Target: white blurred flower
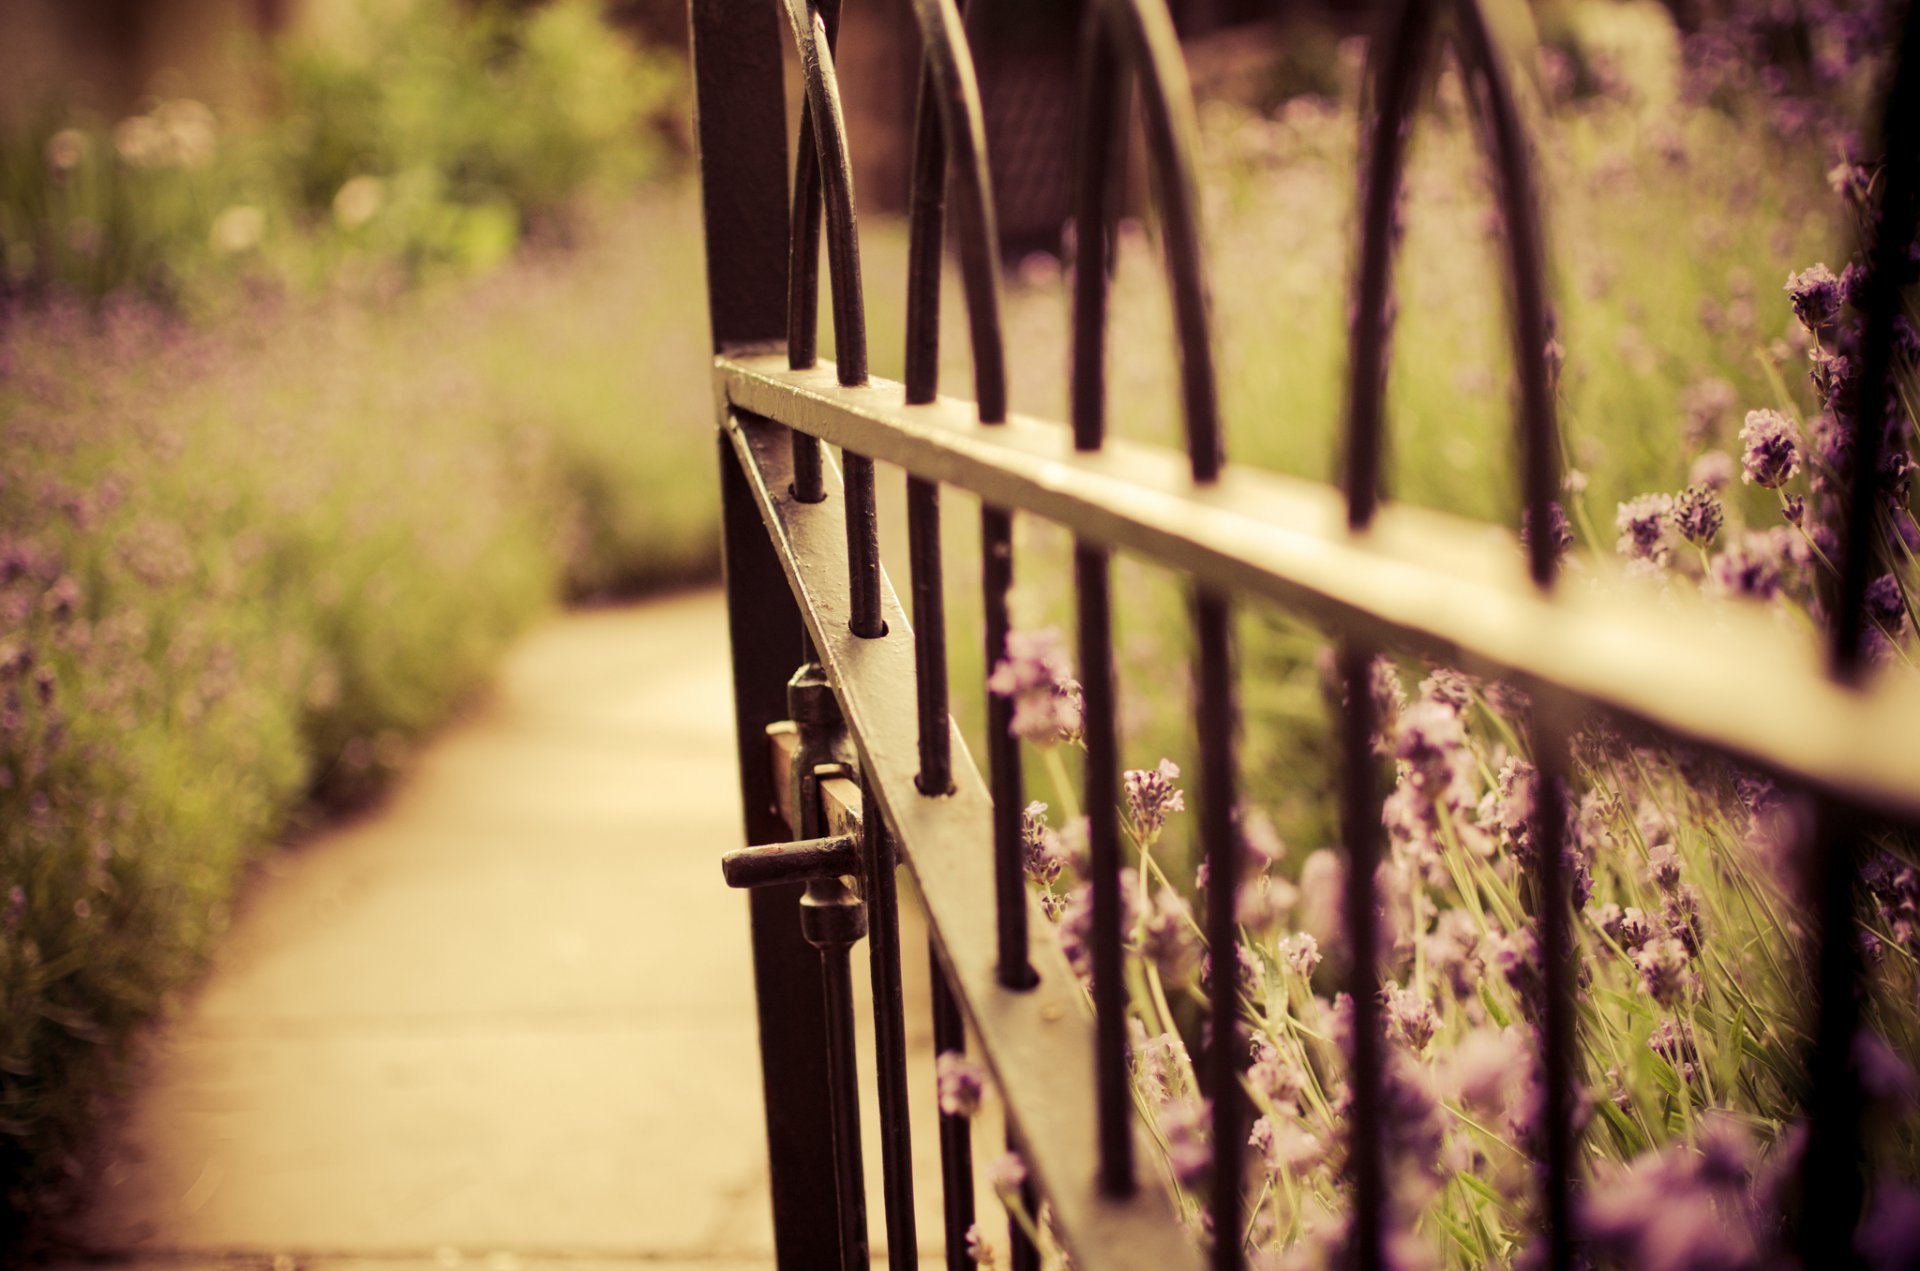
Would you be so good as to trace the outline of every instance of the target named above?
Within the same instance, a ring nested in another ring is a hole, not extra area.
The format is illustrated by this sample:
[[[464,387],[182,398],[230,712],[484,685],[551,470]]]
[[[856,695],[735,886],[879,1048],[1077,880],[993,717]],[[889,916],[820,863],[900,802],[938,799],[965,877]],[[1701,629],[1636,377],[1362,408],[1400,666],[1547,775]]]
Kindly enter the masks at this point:
[[[168,161],[174,166],[192,169],[205,168],[213,159],[216,148],[216,123],[212,111],[202,103],[189,99],[178,99],[160,103],[152,112],[152,117],[164,138]]]
[[[237,255],[257,247],[264,237],[266,221],[263,211],[255,206],[242,204],[227,207],[214,218],[210,232],[210,241],[214,249],[224,254]]]
[[[341,186],[334,199],[332,207],[335,219],[343,228],[352,229],[365,224],[378,214],[385,202],[385,190],[383,182],[378,178],[367,174],[351,178]]]
[[[158,124],[149,116],[141,115],[125,119],[115,126],[112,136],[116,151],[123,160],[136,167],[149,168],[161,166],[165,161],[165,137]]]
[[[46,144],[46,160],[51,169],[62,172],[69,171],[79,166],[86,158],[90,145],[87,135],[78,129],[64,128],[53,134]]]
[[[159,103],[150,113],[124,119],[112,130],[115,149],[124,161],[138,168],[203,168],[212,161],[216,148],[216,127],[213,112],[203,104],[187,98]]]

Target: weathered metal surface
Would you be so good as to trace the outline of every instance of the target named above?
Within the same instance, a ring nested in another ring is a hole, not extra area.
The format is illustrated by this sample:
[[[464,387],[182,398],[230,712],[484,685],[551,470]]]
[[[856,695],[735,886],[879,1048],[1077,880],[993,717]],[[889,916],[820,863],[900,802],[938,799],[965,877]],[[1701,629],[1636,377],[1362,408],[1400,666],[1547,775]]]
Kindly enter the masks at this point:
[[[1095,1105],[1082,1065],[1092,1052],[1092,1024],[1058,943],[1045,933],[1032,944],[1039,982],[1027,991],[1008,990],[999,983],[996,924],[986,898],[993,894],[989,796],[955,732],[955,789],[947,797],[925,797],[916,786],[915,716],[912,703],[913,640],[910,625],[889,587],[883,585],[883,611],[890,633],[882,639],[862,640],[847,630],[844,541],[833,473],[828,474],[828,500],[822,505],[799,504],[787,495],[790,457],[784,428],[735,413],[727,429],[805,617],[821,661],[832,679],[871,792],[925,901],[939,957],[980,1042],[1038,1186],[1053,1206],[1060,1230],[1080,1265],[1118,1271],[1198,1271],[1202,1256],[1178,1223],[1169,1199],[1159,1187],[1144,1188],[1128,1202],[1106,1198],[1096,1184]],[[1052,928],[1030,900],[1030,922],[1043,934]]]
[[[1383,506],[1366,532],[1349,532],[1341,493],[1316,483],[1231,467],[1210,487],[1193,484],[1185,458],[1166,449],[1114,441],[1098,454],[1075,454],[1067,429],[1016,415],[1003,425],[981,426],[967,403],[947,399],[908,409],[900,385],[878,380],[859,390],[839,389],[830,370],[790,373],[776,357],[721,358],[716,366],[718,392],[739,409],[767,416],[1003,505],[1021,507],[1097,542],[1146,556],[1226,592],[1270,598],[1311,622],[1475,672],[1509,678],[1547,704],[1586,705],[1685,741],[1701,743],[1764,770],[1903,820],[1920,819],[1920,684],[1888,676],[1863,693],[1828,680],[1818,645],[1754,609],[1659,597],[1594,561],[1578,581],[1545,596],[1534,586],[1510,532],[1406,506]]]

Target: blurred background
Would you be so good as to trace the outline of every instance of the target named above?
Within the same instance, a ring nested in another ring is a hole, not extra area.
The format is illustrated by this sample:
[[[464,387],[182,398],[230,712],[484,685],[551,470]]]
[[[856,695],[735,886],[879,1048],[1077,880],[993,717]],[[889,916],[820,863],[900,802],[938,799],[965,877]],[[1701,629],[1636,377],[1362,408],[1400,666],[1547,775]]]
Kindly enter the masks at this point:
[[[0,730],[0,1151],[18,1214],[84,1175],[84,1143],[135,1030],[191,978],[224,928],[241,868],[279,841],[375,794],[431,731],[486,684],[508,644],[557,605],[624,598],[717,576],[717,510],[682,0],[0,0]],[[1757,406],[1818,410],[1788,274],[1849,257],[1865,179],[1860,128],[1892,26],[1880,0],[1515,0],[1495,7],[1534,131],[1551,224],[1572,531],[1610,552],[1619,501],[1732,472],[1740,415]],[[1338,435],[1362,68],[1379,5],[1175,0],[1202,111],[1208,234],[1230,451],[1238,460],[1325,479]],[[1410,174],[1392,400],[1395,497],[1514,524],[1499,231],[1459,79],[1446,70],[1430,86]],[[1062,275],[1077,1],[974,2],[975,35],[1010,288],[1007,317],[1016,410],[1064,416],[1067,325]],[[898,376],[905,279],[904,199],[919,41],[905,0],[851,0],[839,58],[860,201],[876,372]],[[1327,839],[1316,640],[1275,614],[1249,615],[1246,750],[1251,785],[1290,837]],[[1137,156],[1116,301],[1116,428],[1149,441],[1177,437],[1172,342]],[[1139,570],[1121,585],[1125,664],[1155,670],[1126,702],[1130,762],[1184,754],[1178,589]],[[1019,609],[1027,626],[1059,621],[1066,544],[1044,526],[1028,526]],[[966,578],[972,520],[957,497],[947,546]],[[955,333],[943,383],[964,393],[968,351]],[[1757,522],[1771,507],[1736,483],[1725,498]],[[955,623],[973,621],[967,588],[954,587]],[[978,692],[955,693],[976,730]]]

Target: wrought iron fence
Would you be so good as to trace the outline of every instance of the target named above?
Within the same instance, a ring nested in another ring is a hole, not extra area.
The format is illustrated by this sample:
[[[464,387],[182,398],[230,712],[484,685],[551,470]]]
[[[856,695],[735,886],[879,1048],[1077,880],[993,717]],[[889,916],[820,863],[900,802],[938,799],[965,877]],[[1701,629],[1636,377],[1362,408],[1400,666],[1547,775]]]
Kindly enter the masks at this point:
[[[1079,72],[1070,429],[1010,413],[983,116],[956,0],[914,0],[924,55],[915,137],[904,385],[869,376],[854,195],[832,58],[839,0],[691,0],[740,772],[749,848],[728,856],[728,880],[753,889],[751,908],[778,1259],[783,1267],[865,1266],[867,1251],[847,948],[870,931],[887,1237],[894,1267],[916,1265],[895,865],[912,869],[932,929],[935,1045],[959,1050],[972,1024],[1029,1168],[1029,1205],[1044,1196],[1063,1244],[1087,1268],[1242,1267],[1240,1240],[1195,1247],[1160,1188],[1140,1183],[1124,1024],[1111,553],[1124,549],[1180,573],[1191,583],[1199,757],[1198,828],[1211,880],[1204,932],[1217,955],[1236,946],[1235,688],[1229,620],[1237,596],[1272,600],[1333,632],[1345,703],[1338,735],[1351,1003],[1351,1265],[1380,1267],[1387,1209],[1374,882],[1382,835],[1367,674],[1377,650],[1419,653],[1524,686],[1539,781],[1532,856],[1544,977],[1540,1250],[1555,1269],[1576,1260],[1572,1199],[1580,1172],[1569,894],[1560,851],[1570,731],[1589,717],[1731,757],[1814,794],[1816,1041],[1807,1060],[1810,1132],[1794,1238],[1807,1265],[1846,1265],[1862,1200],[1862,1095],[1849,1061],[1861,970],[1850,926],[1862,836],[1872,825],[1920,825],[1920,687],[1906,682],[1863,691],[1862,618],[1881,419],[1920,174],[1920,21],[1906,23],[1883,123],[1887,162],[1866,312],[1859,428],[1830,643],[1823,659],[1756,618],[1649,609],[1617,596],[1556,589],[1553,535],[1523,533],[1525,567],[1476,528],[1378,498],[1398,186],[1423,68],[1444,47],[1456,57],[1492,161],[1504,229],[1525,521],[1547,527],[1559,476],[1540,225],[1524,135],[1505,67],[1477,0],[1409,0],[1373,44],[1350,351],[1344,492],[1225,466],[1195,182],[1196,127],[1180,51],[1162,0],[1092,0]],[[1039,516],[1073,533],[1093,904],[1091,1021],[1063,956],[1025,891],[1020,855],[1021,771],[1006,700],[989,696],[984,782],[949,719],[939,497],[949,484],[980,496],[986,665],[1006,654],[1015,515]],[[1179,347],[1186,455],[1106,438],[1104,370],[1117,163],[1137,85]],[[1202,1075],[1212,1103],[1211,1231],[1241,1232],[1247,1117],[1237,1044],[1210,1046]],[[975,370],[971,403],[937,394],[939,293],[949,197]],[[905,470],[910,544],[911,623],[878,565],[875,462]],[[941,1117],[947,1262],[962,1267],[974,1203],[967,1123]],[[806,81],[789,199],[782,40],[796,47]],[[816,357],[819,241],[824,227],[838,362]],[[1213,976],[1212,1019],[1235,1019],[1235,976]],[[1036,1266],[1035,1248],[1014,1230],[1013,1265]],[[842,473],[822,458],[825,443],[842,447]]]

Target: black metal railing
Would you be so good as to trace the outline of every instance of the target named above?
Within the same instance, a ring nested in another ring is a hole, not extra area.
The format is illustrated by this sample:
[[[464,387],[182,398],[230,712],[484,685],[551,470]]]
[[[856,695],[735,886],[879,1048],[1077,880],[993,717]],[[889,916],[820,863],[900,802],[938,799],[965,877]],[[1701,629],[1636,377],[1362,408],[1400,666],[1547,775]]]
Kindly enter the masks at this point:
[[[1344,492],[1226,465],[1212,355],[1195,171],[1196,125],[1178,44],[1162,0],[1092,0],[1080,67],[1069,429],[1009,413],[985,128],[964,24],[955,0],[912,0],[924,48],[913,165],[905,385],[869,377],[851,167],[832,63],[840,0],[783,0],[786,36],[774,0],[691,0],[742,793],[749,851],[731,859],[734,882],[750,885],[778,1258],[783,1267],[865,1266],[867,1251],[845,950],[868,910],[888,1244],[893,1267],[916,1266],[894,865],[911,868],[932,929],[935,1043],[960,1050],[969,1022],[1005,1100],[1009,1130],[1068,1250],[1089,1270],[1243,1266],[1239,1240],[1197,1249],[1161,1189],[1138,1184],[1124,1013],[1110,554],[1125,549],[1185,575],[1192,589],[1201,838],[1212,883],[1204,926],[1215,957],[1232,966],[1241,844],[1233,826],[1235,702],[1230,613],[1236,596],[1271,599],[1334,633],[1346,705],[1338,739],[1351,979],[1352,1264],[1380,1267],[1387,1206],[1374,881],[1382,834],[1368,677],[1375,654],[1388,648],[1470,666],[1527,688],[1539,781],[1533,856],[1544,972],[1541,1250],[1555,1269],[1575,1261],[1571,1198],[1579,1177],[1569,887],[1559,851],[1571,729],[1592,715],[1723,754],[1818,796],[1817,1042],[1809,1058],[1811,1139],[1796,1237],[1807,1265],[1845,1265],[1861,1200],[1861,1094],[1847,1057],[1857,1023],[1856,842],[1870,820],[1920,826],[1920,688],[1908,682],[1860,692],[1868,535],[1903,246],[1913,241],[1920,140],[1920,23],[1908,21],[1884,118],[1887,163],[1863,346],[1861,414],[1831,646],[1823,662],[1765,620],[1556,591],[1553,534],[1528,534],[1525,569],[1488,550],[1485,531],[1379,499],[1396,203],[1422,70],[1444,44],[1457,58],[1495,174],[1506,248],[1524,516],[1548,527],[1559,478],[1540,221],[1519,113],[1477,0],[1409,0],[1375,41],[1352,325]],[[1015,515],[1051,520],[1073,534],[1093,903],[1092,1016],[1022,881],[1020,760],[1004,699],[989,697],[985,781],[950,721],[938,497],[946,484],[981,498],[986,665],[1006,655]],[[1185,456],[1105,436],[1106,323],[1122,134],[1137,84],[1179,346]],[[1204,1079],[1213,1107],[1212,1231],[1244,1230],[1242,1047],[1212,1045]],[[948,195],[975,368],[971,403],[938,395],[939,297]],[[906,472],[912,621],[878,565],[874,464]],[[974,1200],[967,1124],[941,1118],[948,1265],[962,1267]],[[787,182],[782,39],[797,49],[805,83],[791,200]],[[824,221],[838,362],[816,361],[817,264]],[[1211,978],[1213,1020],[1235,1019],[1234,975]],[[1012,1264],[1036,1266],[1036,1251],[1016,1227]]]

